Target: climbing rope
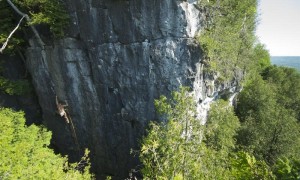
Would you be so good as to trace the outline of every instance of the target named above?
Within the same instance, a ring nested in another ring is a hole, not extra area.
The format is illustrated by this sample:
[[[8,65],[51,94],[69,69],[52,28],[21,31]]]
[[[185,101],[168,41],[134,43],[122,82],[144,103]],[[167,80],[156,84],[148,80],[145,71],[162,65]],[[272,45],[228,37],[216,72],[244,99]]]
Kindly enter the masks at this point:
[[[65,115],[65,119],[66,118],[68,119],[70,123],[69,122],[70,126],[69,125],[71,132],[75,145],[76,143],[77,151],[80,152],[80,147],[79,143],[75,129],[73,122],[69,114],[67,112]]]

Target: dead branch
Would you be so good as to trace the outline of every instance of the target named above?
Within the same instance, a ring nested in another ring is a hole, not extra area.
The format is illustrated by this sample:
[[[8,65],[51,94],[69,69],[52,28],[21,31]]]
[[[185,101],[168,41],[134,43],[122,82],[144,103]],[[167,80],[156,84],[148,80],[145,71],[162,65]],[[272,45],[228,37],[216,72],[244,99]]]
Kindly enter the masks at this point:
[[[19,27],[23,19],[24,18],[25,18],[27,22],[31,22],[31,21],[30,17],[26,14],[20,11],[11,0],[6,0],[7,2],[12,8],[15,12],[21,16],[22,16],[22,17],[15,29],[11,32],[6,41],[1,48],[0,50],[1,54],[7,45],[9,41],[9,40],[14,33]],[[34,34],[37,39],[38,43],[40,44],[41,48],[44,48],[45,43],[42,40],[38,32],[34,26],[33,25],[29,25]]]
[[[3,51],[6,47],[9,41],[12,36],[16,31],[19,27],[25,16],[22,16],[22,17],[17,25],[9,35],[6,40],[2,46],[0,50],[0,53],[3,53]]]

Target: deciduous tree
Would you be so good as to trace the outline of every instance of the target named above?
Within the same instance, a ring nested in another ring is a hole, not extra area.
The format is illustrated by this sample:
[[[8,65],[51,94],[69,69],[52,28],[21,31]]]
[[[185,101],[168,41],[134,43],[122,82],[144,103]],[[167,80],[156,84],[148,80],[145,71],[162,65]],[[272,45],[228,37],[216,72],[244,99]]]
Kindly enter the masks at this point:
[[[20,112],[15,112],[9,109],[0,108],[0,113],[0,156],[0,179],[73,179],[92,179],[93,176],[89,173],[89,165],[87,155],[87,153],[79,163],[69,164],[67,158],[53,152],[53,150],[48,148],[50,143],[51,133],[44,128],[40,128],[34,125],[27,127],[25,124],[24,113]]]

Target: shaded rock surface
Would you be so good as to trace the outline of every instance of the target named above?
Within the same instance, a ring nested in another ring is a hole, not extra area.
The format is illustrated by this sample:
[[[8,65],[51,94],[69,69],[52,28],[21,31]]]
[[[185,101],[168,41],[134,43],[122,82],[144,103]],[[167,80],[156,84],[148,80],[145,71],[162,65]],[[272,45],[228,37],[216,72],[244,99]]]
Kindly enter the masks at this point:
[[[215,92],[235,86],[235,82],[214,86],[215,76],[204,74],[201,62],[202,54],[200,47],[195,38],[196,33],[200,30],[205,21],[200,9],[196,7],[195,0],[182,1],[176,0],[67,0],[66,4],[71,17],[71,24],[67,31],[67,38],[49,43],[44,48],[39,47],[32,38],[26,54],[27,60],[27,66],[32,76],[34,86],[42,109],[44,122],[49,129],[53,131],[53,142],[60,152],[68,154],[75,159],[78,155],[72,131],[64,119],[58,115],[55,101],[56,95],[60,102],[69,104],[66,109],[74,125],[77,137],[81,150],[86,147],[91,150],[91,156],[94,169],[100,179],[109,174],[117,179],[124,179],[131,169],[138,169],[138,159],[129,153],[131,149],[138,149],[139,145],[138,140],[142,136],[149,121],[157,118],[153,103],[154,99],[162,95],[170,95],[170,91],[177,90],[181,85],[193,87],[199,105],[208,96],[213,96]]]
[[[0,107],[10,108],[16,111],[20,111],[20,110],[25,112],[25,117],[27,120],[25,124],[30,125],[34,123],[37,124],[42,124],[41,109],[39,105],[37,98],[34,92],[30,88],[29,92],[25,93],[21,95],[11,95],[7,94],[4,90],[0,90]],[[4,78],[12,82],[23,80],[27,80],[31,81],[30,77],[26,70],[24,62],[16,55],[11,56],[0,54],[0,74],[1,78]]]

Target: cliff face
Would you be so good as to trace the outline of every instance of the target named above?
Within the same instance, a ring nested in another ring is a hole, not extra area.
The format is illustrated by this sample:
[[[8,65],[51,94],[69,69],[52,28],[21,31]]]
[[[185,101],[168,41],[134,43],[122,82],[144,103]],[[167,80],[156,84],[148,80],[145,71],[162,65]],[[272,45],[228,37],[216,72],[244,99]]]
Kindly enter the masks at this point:
[[[81,148],[88,147],[91,151],[92,162],[97,173],[112,175],[118,178],[127,176],[130,169],[136,168],[137,158],[130,154],[130,149],[138,149],[138,140],[143,134],[148,122],[156,118],[153,101],[161,95],[169,95],[171,91],[176,90],[181,85],[192,87],[199,103],[199,113],[207,96],[212,96],[217,91],[234,86],[230,84],[213,87],[214,77],[202,72],[203,67],[201,63],[202,53],[199,46],[194,38],[205,22],[204,16],[196,6],[196,0],[181,1],[177,0],[154,0],[150,1],[142,0],[66,0],[71,19],[71,24],[64,39],[48,43],[44,50],[36,44],[32,39],[26,55],[27,59],[27,66],[32,76],[34,86],[42,109],[44,122],[49,129],[53,131],[53,142],[60,152],[72,155],[76,154],[76,145],[72,137],[72,132],[64,119],[58,115],[55,100],[56,95],[61,102],[67,101],[68,105],[66,109],[74,125],[77,137]]]
[[[37,99],[34,93],[29,90],[27,93],[21,95],[11,94],[9,95],[2,90],[1,88],[0,93],[0,108],[2,107],[11,108],[17,111],[21,110],[25,112],[25,118],[27,119],[26,124],[29,125],[33,124],[33,123],[37,124],[41,124],[41,116],[40,118],[41,113],[40,112],[41,110],[38,104]],[[20,81],[24,80],[29,78],[29,75],[24,67],[24,61],[23,61],[17,56],[12,56],[0,54],[0,68],[1,66],[0,72],[1,76],[0,77],[1,86],[3,86],[3,78],[4,78],[13,82]],[[15,88],[17,87],[12,87]]]

